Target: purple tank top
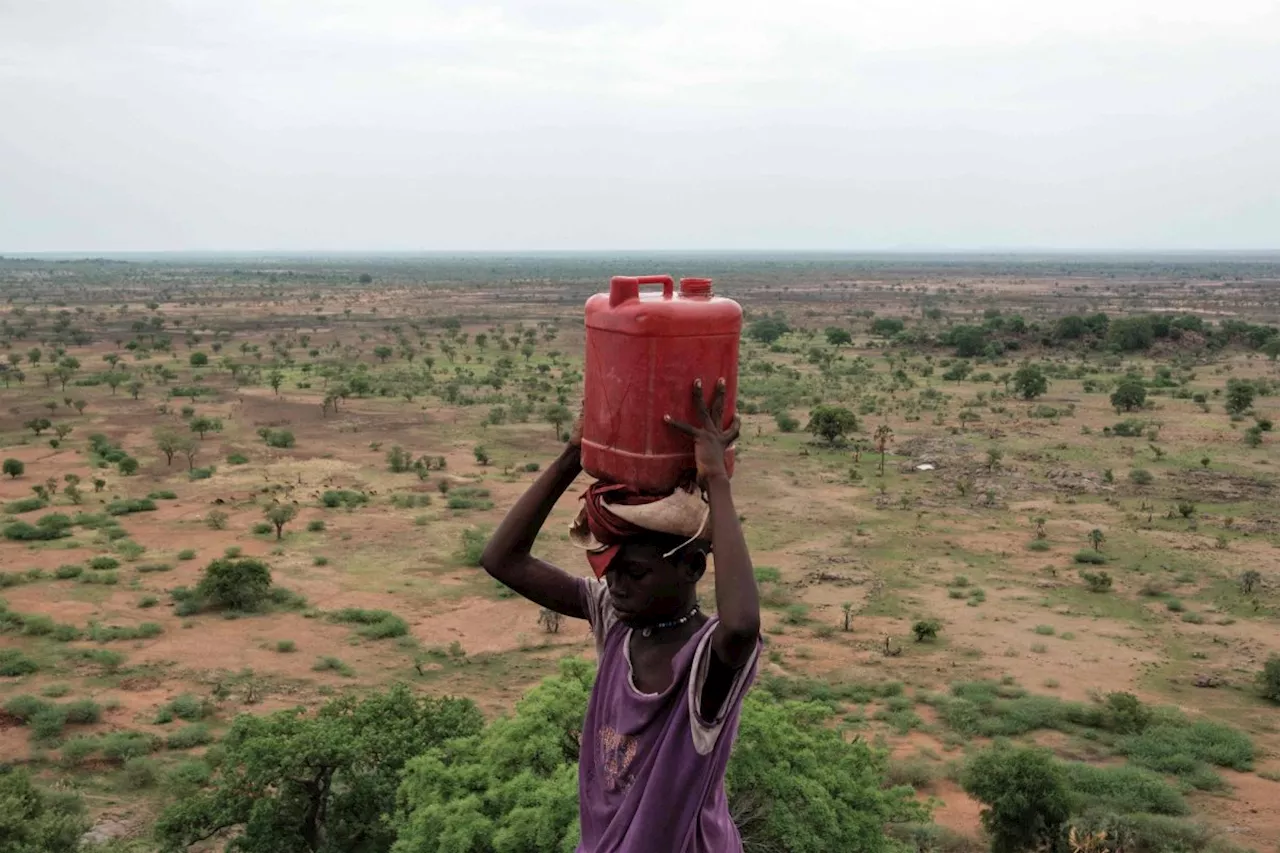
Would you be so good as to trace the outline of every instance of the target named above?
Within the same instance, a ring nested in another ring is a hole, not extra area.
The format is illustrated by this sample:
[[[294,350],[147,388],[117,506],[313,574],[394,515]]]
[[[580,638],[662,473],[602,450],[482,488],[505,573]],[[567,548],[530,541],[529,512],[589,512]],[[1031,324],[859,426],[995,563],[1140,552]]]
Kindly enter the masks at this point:
[[[699,707],[711,650],[709,641],[717,619],[711,618],[673,658],[673,683],[662,693],[643,694],[634,687],[629,654],[630,629],[616,621],[604,581],[582,580],[583,603],[596,637],[599,664],[584,725],[579,770],[581,838],[577,853],[742,853],[741,839],[730,817],[723,781],[738,726],[743,696],[755,673],[760,646],[737,675],[717,719],[710,725],[701,718]]]

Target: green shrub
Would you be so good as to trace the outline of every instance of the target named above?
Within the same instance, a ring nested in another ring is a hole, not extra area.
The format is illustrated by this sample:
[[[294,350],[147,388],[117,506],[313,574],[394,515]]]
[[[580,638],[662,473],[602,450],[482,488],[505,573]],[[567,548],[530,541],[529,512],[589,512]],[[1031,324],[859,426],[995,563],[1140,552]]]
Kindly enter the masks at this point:
[[[281,640],[276,643],[276,651],[282,653],[291,653],[296,651],[296,643],[292,640]]]
[[[490,494],[489,490],[477,487],[464,486],[451,489],[448,495],[447,504],[448,508],[452,510],[478,509],[483,510],[493,509],[494,504],[489,498]]]
[[[461,534],[461,546],[458,556],[461,562],[466,566],[479,567],[481,563],[481,557],[488,539],[487,531],[472,527],[463,530]]]
[[[164,563],[144,563],[137,566],[138,573],[158,573],[172,571],[174,567],[172,564]]]
[[[91,755],[99,750],[100,746],[99,738],[81,735],[67,741],[61,746],[60,753],[61,762],[64,766],[73,767],[81,763]]]
[[[779,569],[771,566],[755,566],[753,570],[757,583],[777,583],[781,581],[781,573]]]
[[[113,571],[106,571],[102,572],[88,572],[80,574],[77,579],[79,583],[94,585],[116,585],[118,582],[118,574]]]
[[[1119,744],[1120,749],[1136,764],[1156,771],[1190,778],[1193,785],[1204,776],[1205,765],[1215,765],[1243,771],[1251,770],[1254,756],[1254,746],[1245,734],[1221,724],[1205,721],[1197,721],[1186,724],[1162,723],[1149,726],[1141,733],[1123,738]]]
[[[306,527],[308,532],[321,532],[325,530],[326,526],[324,519],[314,519],[309,521]]]
[[[99,747],[105,759],[122,765],[131,758],[147,755],[155,749],[157,742],[152,736],[140,732],[116,731],[102,736],[99,741]]]
[[[88,698],[71,702],[64,706],[66,722],[73,724],[90,724],[100,722],[102,714],[102,707]]]
[[[151,500],[173,500],[177,499],[177,494],[170,490],[160,490],[151,492],[146,497]]]
[[[21,694],[8,699],[4,705],[4,711],[24,724],[29,723],[35,716],[41,712],[54,707],[52,704],[29,694]]]
[[[197,746],[201,746],[212,742],[213,736],[207,724],[197,723],[182,728],[168,736],[166,740],[167,748],[176,750],[183,749],[189,749]]]
[[[986,806],[981,816],[983,826],[992,837],[992,850],[1001,853],[1038,849],[1055,849],[1070,814],[1070,800],[1065,773],[1049,752],[1041,749],[998,746],[976,753],[962,771],[961,784],[967,793]]]
[[[66,722],[66,712],[62,707],[50,706],[39,710],[28,722],[33,738],[39,741],[51,741],[59,738]]]
[[[262,428],[258,430],[258,434],[263,440],[267,446],[277,448],[291,448],[295,446],[295,437],[291,431],[283,429]]]
[[[137,604],[138,608],[147,609],[152,608],[158,604],[158,600],[156,596],[148,595],[142,597]]]
[[[177,559],[181,561],[186,561],[196,558],[197,552],[193,549],[183,549],[177,553]]]
[[[1124,813],[1139,812],[1168,815],[1185,815],[1190,813],[1190,809],[1178,790],[1152,771],[1132,766],[1101,767],[1079,762],[1067,762],[1062,765],[1072,802],[1072,811],[1078,813],[1095,808],[1105,808]]]
[[[39,667],[37,663],[17,649],[11,648],[0,649],[0,677],[19,677],[39,671]]]
[[[82,566],[73,564],[65,564],[58,567],[55,571],[55,577],[59,579],[73,579],[78,577],[82,574],[84,570]]]
[[[358,624],[362,626],[356,633],[369,639],[383,639],[408,635],[408,625],[403,619],[388,611],[382,610],[366,610],[355,608],[347,608],[332,614],[330,618],[337,622]]]
[[[1076,563],[1085,564],[1101,565],[1106,563],[1107,559],[1105,555],[1093,549],[1084,549],[1077,552],[1073,558]]]
[[[1178,598],[1170,598],[1165,603],[1168,610],[1172,612],[1181,612],[1185,610],[1185,606]]]
[[[215,466],[208,466],[206,467],[199,467],[191,468],[188,472],[188,480],[195,481],[209,479],[217,472]]]
[[[915,622],[912,626],[912,632],[915,637],[916,642],[932,641],[936,639],[938,634],[942,627],[940,621],[935,619],[927,619]]]
[[[111,501],[106,506],[106,512],[112,516],[117,516],[140,512],[153,511],[157,508],[153,500],[145,498],[143,499],[124,499]]]
[[[343,489],[325,491],[321,496],[321,503],[328,508],[334,508],[343,507],[351,509],[368,502],[368,497],[366,493]]]
[[[88,564],[90,568],[96,570],[109,570],[118,568],[120,564],[118,560],[113,557],[106,555],[100,555],[90,559]]]
[[[248,457],[241,453],[235,453],[228,454],[226,458],[227,463],[231,465],[239,465],[248,464],[249,460]]]
[[[78,653],[81,658],[93,664],[103,667],[106,672],[116,672],[126,659],[124,654],[116,651],[104,649],[85,649]]]
[[[1035,540],[1031,540],[1027,545],[1027,549],[1037,552],[1042,552],[1049,551],[1052,546],[1047,540],[1037,539]]]
[[[1138,468],[1134,468],[1129,473],[1129,478],[1132,483],[1143,486],[1151,484],[1155,479],[1149,470]]]
[[[48,698],[60,698],[70,693],[71,689],[69,685],[61,683],[56,683],[47,686],[41,690],[41,695]]]
[[[205,569],[196,593],[204,606],[245,611],[251,611],[259,608],[267,601],[272,581],[269,567],[262,561],[250,558],[223,558],[211,562]]]
[[[123,776],[125,787],[131,790],[139,790],[153,787],[158,779],[158,772],[156,764],[152,759],[141,756],[135,756],[124,761]]]
[[[1258,673],[1257,680],[1260,692],[1263,698],[1273,702],[1280,703],[1280,656],[1273,655],[1268,658],[1262,670]]]
[[[10,514],[20,514],[45,508],[48,502],[38,497],[31,497],[16,500],[11,502],[5,506],[5,511]]]
[[[191,694],[182,694],[172,700],[165,706],[177,717],[189,722],[197,722],[204,719],[212,713],[212,706],[205,701]]]
[[[1081,570],[1080,575],[1085,582],[1090,592],[1099,593],[1104,593],[1110,591],[1113,585],[1113,579],[1106,571],[1091,572]]]
[[[274,528],[270,523],[264,522],[259,522],[252,525],[251,532],[256,535],[268,535],[274,532]]]
[[[321,656],[313,665],[312,670],[318,672],[334,671],[346,677],[352,677],[355,673],[350,667],[339,659],[333,656]]]

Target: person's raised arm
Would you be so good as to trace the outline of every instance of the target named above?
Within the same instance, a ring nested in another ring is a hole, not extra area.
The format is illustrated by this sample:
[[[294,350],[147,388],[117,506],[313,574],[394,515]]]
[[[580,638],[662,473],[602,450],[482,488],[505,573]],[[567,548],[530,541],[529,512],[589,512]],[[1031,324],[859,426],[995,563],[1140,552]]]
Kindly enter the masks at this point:
[[[702,424],[694,426],[666,419],[671,426],[693,437],[699,481],[707,491],[710,503],[711,535],[714,549],[716,606],[719,623],[714,630],[711,643],[716,656],[724,666],[737,670],[749,661],[757,646],[760,629],[760,613],[757,589],[749,553],[733,500],[724,455],[738,437],[740,422],[736,417],[728,430],[721,427],[726,386],[722,378],[717,384],[710,408],[706,406],[700,381],[694,385],[695,410],[699,415]]]
[[[581,471],[580,452],[580,426],[576,426],[570,441],[557,459],[548,466],[510,510],[487,544],[481,556],[481,565],[492,576],[521,595],[544,607],[573,618],[586,618],[580,592],[580,581],[563,570],[532,555],[531,550],[539,531],[556,503]]]

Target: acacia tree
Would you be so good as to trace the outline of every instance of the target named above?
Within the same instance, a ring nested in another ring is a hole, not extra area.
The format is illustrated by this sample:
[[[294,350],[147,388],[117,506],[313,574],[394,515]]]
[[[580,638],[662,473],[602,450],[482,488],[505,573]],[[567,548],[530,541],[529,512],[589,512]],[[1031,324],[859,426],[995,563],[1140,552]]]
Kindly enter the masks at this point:
[[[264,514],[268,521],[274,525],[276,530],[276,539],[281,540],[284,526],[295,518],[297,514],[297,506],[290,503],[276,503],[266,508]]]
[[[166,456],[167,464],[171,466],[174,455],[180,450],[182,441],[185,437],[171,426],[160,426],[153,431],[153,438],[158,449]]]
[[[20,476],[25,472],[25,465],[21,460],[14,458],[6,458],[3,462],[2,472],[14,479]]]
[[[419,696],[402,684],[389,690],[361,699],[350,695],[329,702],[313,715],[299,708],[264,716],[240,715],[222,742],[225,754],[207,788],[168,807],[157,824],[157,832],[166,849],[183,850],[197,842],[229,830],[234,837],[233,848],[244,853],[383,851],[391,849],[396,832],[382,817],[394,811],[401,770],[409,760],[455,738],[476,735],[484,720],[470,699]]]
[[[991,748],[977,753],[962,772],[961,783],[966,792],[986,806],[981,814],[981,822],[991,837],[991,853],[1019,853],[1023,851],[1060,849],[1063,828],[1070,817],[1070,800],[1063,773],[1049,752],[1041,749],[1003,746]]]
[[[1016,371],[1012,378],[1013,388],[1026,400],[1031,400],[1044,394],[1048,389],[1048,381],[1044,373],[1038,366],[1025,364]]]
[[[810,419],[805,429],[816,437],[821,438],[829,444],[834,444],[842,440],[847,433],[857,430],[857,419],[853,412],[846,408],[837,406],[821,405],[813,409],[810,413]]]
[[[1105,534],[1098,528],[1093,528],[1088,535],[1088,538],[1095,551],[1100,551],[1100,546],[1105,540]]]
[[[545,419],[553,425],[557,439],[561,437],[561,429],[564,424],[572,420],[572,414],[567,407],[563,405],[556,404],[550,406],[545,410],[544,415]]]
[[[1141,382],[1129,380],[1121,382],[1110,396],[1111,405],[1118,411],[1131,411],[1142,408],[1145,403],[1146,395],[1146,388]]]

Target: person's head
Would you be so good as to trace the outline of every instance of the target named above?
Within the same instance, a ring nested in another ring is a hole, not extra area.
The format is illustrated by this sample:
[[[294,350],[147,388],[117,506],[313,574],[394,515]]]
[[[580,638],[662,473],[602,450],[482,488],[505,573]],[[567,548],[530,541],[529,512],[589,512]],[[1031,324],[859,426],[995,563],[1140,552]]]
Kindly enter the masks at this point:
[[[606,574],[611,599],[621,622],[640,625],[681,617],[688,613],[696,599],[696,585],[706,569],[709,544],[703,540],[696,540],[680,547],[684,541],[681,537],[655,533],[626,541],[609,564]]]

